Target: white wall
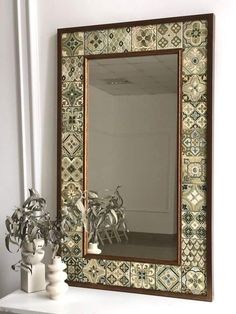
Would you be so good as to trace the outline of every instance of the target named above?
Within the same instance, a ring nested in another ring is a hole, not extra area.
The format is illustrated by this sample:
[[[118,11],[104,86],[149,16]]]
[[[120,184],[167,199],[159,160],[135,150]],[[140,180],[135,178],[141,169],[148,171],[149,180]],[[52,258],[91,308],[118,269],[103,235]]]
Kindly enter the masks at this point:
[[[205,13],[215,13],[215,89],[214,96],[215,102],[214,119],[215,123],[214,148],[215,163],[214,182],[215,189],[214,198],[214,275],[215,299],[213,303],[208,303],[164,298],[139,296],[138,308],[135,308],[131,293],[129,299],[129,313],[149,313],[162,310],[166,313],[182,313],[186,311],[193,313],[223,311],[227,308],[227,313],[234,313],[235,305],[235,272],[234,268],[235,244],[235,228],[236,214],[234,197],[235,193],[235,118],[236,114],[235,97],[235,53],[236,49],[235,34],[235,22],[236,0],[200,0],[196,1],[182,0],[112,0],[79,0],[41,0],[37,2],[38,8],[40,80],[41,114],[43,132],[42,136],[43,150],[42,154],[43,164],[41,181],[43,185],[43,191],[49,202],[51,208],[56,206],[56,62],[56,29],[62,27],[76,26],[164,17]],[[15,66],[14,61],[15,55],[15,41],[12,28],[14,24],[12,0],[1,0],[1,16],[0,21],[5,24],[1,29],[1,55],[4,51],[4,67],[1,67],[1,111],[3,111],[1,126],[8,125],[8,131],[4,131],[4,136],[1,141],[1,156],[5,161],[1,166],[2,171],[1,176],[1,222],[10,207],[18,203],[20,198],[19,188],[18,137],[16,109],[17,105],[16,96],[14,90],[6,94],[5,86],[15,86]],[[9,290],[8,282],[12,283],[17,277],[14,273],[7,272],[10,256],[5,251],[1,242],[1,253],[7,257],[2,258],[0,263],[1,281],[1,295],[6,294]],[[125,312],[126,304],[118,304],[114,301],[114,313]],[[11,192],[10,197],[6,196],[5,191],[9,191],[12,184],[15,188],[15,194]],[[2,109],[2,99],[7,105]],[[14,289],[17,283],[13,283],[10,288]],[[8,147],[7,153],[2,147]],[[9,126],[14,124],[14,130]],[[33,4],[36,0],[30,0]]]

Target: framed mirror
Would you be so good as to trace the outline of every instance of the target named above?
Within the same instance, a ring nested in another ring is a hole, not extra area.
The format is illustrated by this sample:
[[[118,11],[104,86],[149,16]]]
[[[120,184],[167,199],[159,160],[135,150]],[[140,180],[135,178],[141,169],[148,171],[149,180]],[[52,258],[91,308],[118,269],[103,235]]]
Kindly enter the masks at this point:
[[[211,126],[212,88],[212,50],[213,14],[203,15],[63,29],[58,29],[58,210],[81,191],[92,191],[93,195],[106,199],[113,193],[115,205],[108,210],[109,223],[105,220],[97,226],[97,239],[101,253],[97,254],[88,250],[88,235],[80,226],[72,232],[69,240],[61,248],[62,257],[67,266],[69,285],[197,299],[210,301],[212,297],[211,270]]]

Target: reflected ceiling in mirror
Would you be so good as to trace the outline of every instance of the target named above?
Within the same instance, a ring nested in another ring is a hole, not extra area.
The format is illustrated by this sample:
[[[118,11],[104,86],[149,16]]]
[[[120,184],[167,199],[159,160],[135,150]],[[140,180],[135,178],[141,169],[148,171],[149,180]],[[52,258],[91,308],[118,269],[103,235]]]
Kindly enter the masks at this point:
[[[117,212],[119,217],[109,224],[105,222],[99,226],[98,231],[99,246],[104,256],[119,257],[126,259],[176,261],[178,248],[178,230],[177,223],[178,201],[178,158],[179,154],[178,141],[178,54],[163,54],[117,58],[87,59],[87,82],[88,86],[87,97],[88,114],[87,171],[87,189],[96,191],[101,195],[106,195],[106,189],[113,191],[120,185],[119,192],[123,200],[122,206]]]

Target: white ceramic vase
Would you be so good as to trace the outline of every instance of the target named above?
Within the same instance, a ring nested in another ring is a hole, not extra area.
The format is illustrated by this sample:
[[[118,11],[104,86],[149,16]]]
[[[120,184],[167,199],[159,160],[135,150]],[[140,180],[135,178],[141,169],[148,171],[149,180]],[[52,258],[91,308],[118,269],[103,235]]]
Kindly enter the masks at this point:
[[[43,249],[44,245],[44,239],[36,239],[32,242],[25,242],[22,247],[22,251],[21,254],[22,258],[21,273],[21,289],[29,293],[44,290],[46,285],[45,280],[45,265],[41,262],[43,258],[45,253]]]
[[[64,282],[67,278],[67,274],[63,270],[66,269],[66,264],[62,262],[61,257],[57,256],[53,259],[53,263],[50,265],[48,265],[49,274],[47,275],[49,283],[46,288],[49,298],[56,300],[60,299],[63,294],[68,290],[68,284]]]
[[[90,241],[87,252],[90,254],[101,254],[101,249],[98,248],[98,243],[91,243]]]

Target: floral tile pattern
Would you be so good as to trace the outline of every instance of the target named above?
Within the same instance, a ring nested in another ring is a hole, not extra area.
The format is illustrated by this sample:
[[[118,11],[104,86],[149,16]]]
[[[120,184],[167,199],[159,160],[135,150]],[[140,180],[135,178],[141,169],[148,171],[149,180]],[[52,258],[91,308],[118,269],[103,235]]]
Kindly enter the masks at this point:
[[[195,128],[206,129],[207,123],[207,103],[205,102],[183,102],[183,129],[190,129]]]
[[[83,138],[84,100],[83,95],[85,83],[83,75],[84,59],[85,55],[110,54],[131,52],[152,51],[183,48],[182,61],[183,84],[182,89],[182,197],[181,223],[182,227],[181,246],[181,265],[177,266],[134,262],[92,259],[84,259],[82,253],[83,233],[82,226],[78,225],[76,230],[72,232],[68,241],[61,248],[62,257],[67,266],[68,280],[73,281],[78,281],[82,283],[97,283],[109,286],[143,288],[174,293],[188,293],[196,295],[206,295],[207,290],[206,257],[206,220],[207,208],[206,199],[207,195],[206,176],[207,143],[206,134],[208,112],[207,95],[207,72],[208,26],[206,20],[168,23],[107,29],[83,32],[84,31],[74,32],[69,31],[62,34],[61,41],[62,50],[60,55],[61,61],[61,107],[62,136],[61,147],[62,151],[61,170],[61,194],[62,206],[73,197],[80,196],[80,190],[83,185]]]
[[[208,30],[207,27],[207,22],[205,21],[191,21],[189,22],[185,22],[184,25],[184,30],[183,34],[184,42],[184,47],[206,47],[207,41]]]
[[[182,244],[182,264],[183,266],[194,267],[205,268],[206,266],[206,240],[192,239],[183,239]]]
[[[184,156],[183,161],[182,169],[183,173],[183,177],[182,179],[183,183],[191,183],[193,184],[198,183],[202,184],[206,182],[206,159],[202,157],[191,157],[185,158]]]
[[[161,24],[157,25],[157,49],[163,49],[178,48],[182,48],[182,38],[183,24],[181,23],[172,23],[168,24]]]
[[[108,285],[123,286],[130,286],[130,262],[116,261],[108,261],[106,267],[106,272],[107,270],[106,277],[106,282]]]
[[[206,101],[207,96],[206,95],[206,90],[207,92],[206,85],[206,75],[194,75],[190,76],[184,75],[183,78],[183,98],[185,102],[191,101],[190,102],[202,101]]]
[[[151,25],[149,26],[141,26],[133,27],[132,30],[132,51],[139,51],[152,50],[156,50],[156,25]]]
[[[207,146],[206,139],[206,131],[203,129],[199,128],[196,128],[192,129],[184,130],[182,137],[182,144],[183,146],[182,151],[184,156],[205,156],[206,154],[206,144]]]
[[[78,106],[82,108],[81,109],[82,111],[83,101],[83,85],[82,81],[78,81],[80,82],[63,82],[62,87],[62,107],[74,106]]]
[[[89,260],[85,260],[85,264],[83,270],[83,276],[84,274],[83,282],[99,283],[104,284],[106,280],[105,277],[106,262],[103,260],[98,260],[93,259]]]
[[[168,291],[177,292],[181,292],[181,280],[180,282],[181,274],[181,267],[171,266],[162,265],[158,265],[156,271],[156,288],[157,290]]]
[[[131,286],[137,288],[151,289],[155,289],[155,265],[151,264],[143,263],[131,263]]]
[[[97,30],[99,31],[95,31],[85,32],[85,55],[94,54],[100,54],[107,53],[108,39],[108,34],[107,30]]]
[[[62,56],[70,57],[73,56],[84,55],[84,33],[82,32],[76,32],[74,33],[66,33],[62,35]]]
[[[82,107],[76,107],[78,106],[74,107],[66,107],[62,108],[62,131],[65,132],[77,132],[81,133],[83,129],[83,114]]]
[[[206,278],[205,271],[201,269],[203,268],[193,267],[187,267],[182,269],[182,292],[185,292],[199,295],[200,294],[205,294],[206,292]]]
[[[188,210],[189,211],[196,212],[201,210],[206,211],[206,187],[205,185],[195,184],[184,184],[182,187],[182,210],[184,211]]]
[[[194,48],[189,48],[184,50],[183,55],[183,73],[187,75],[192,75],[194,74],[199,75],[206,74],[207,68],[207,52],[206,48],[201,48],[203,47],[198,48],[192,47]]]
[[[127,28],[113,29],[108,30],[108,53],[114,53],[127,52],[131,51],[131,29],[132,28],[128,27]]]

